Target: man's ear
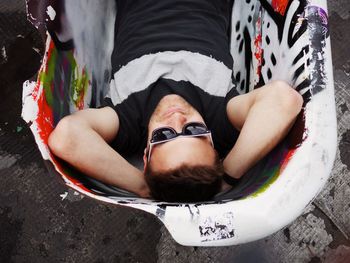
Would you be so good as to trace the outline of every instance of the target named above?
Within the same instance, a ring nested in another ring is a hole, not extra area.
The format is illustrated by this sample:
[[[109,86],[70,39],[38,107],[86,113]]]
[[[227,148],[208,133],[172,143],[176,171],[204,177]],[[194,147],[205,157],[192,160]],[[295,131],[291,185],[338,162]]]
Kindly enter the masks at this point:
[[[147,164],[147,155],[146,157],[147,152],[147,148],[145,148],[143,157],[144,167],[144,172],[146,170]]]

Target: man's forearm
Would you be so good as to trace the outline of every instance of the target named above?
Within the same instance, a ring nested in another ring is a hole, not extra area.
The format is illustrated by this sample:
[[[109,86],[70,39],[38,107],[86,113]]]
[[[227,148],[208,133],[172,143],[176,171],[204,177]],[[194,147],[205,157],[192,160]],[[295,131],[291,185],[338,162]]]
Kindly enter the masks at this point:
[[[141,171],[134,167],[129,163],[119,154],[110,147],[97,132],[87,127],[82,127],[80,126],[78,131],[76,127],[72,129],[69,142],[62,142],[62,144],[66,146],[60,147],[59,139],[63,137],[54,133],[58,133],[55,129],[50,137],[50,141],[56,141],[50,145],[59,145],[57,146],[50,147],[54,154],[66,161],[79,170],[87,175],[99,180],[105,183],[117,186],[145,197],[148,195],[148,188],[146,184]]]
[[[285,136],[292,126],[295,120],[296,113],[292,111],[284,110],[272,99],[264,99],[254,104],[251,108],[246,119],[236,143],[225,159],[224,164],[225,172],[229,175],[235,178],[239,178],[276,146]]]

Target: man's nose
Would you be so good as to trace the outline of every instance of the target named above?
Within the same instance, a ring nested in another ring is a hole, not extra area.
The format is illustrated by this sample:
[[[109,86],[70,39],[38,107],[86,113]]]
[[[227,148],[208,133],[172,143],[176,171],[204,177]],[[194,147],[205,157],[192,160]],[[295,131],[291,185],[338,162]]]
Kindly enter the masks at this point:
[[[187,117],[184,114],[180,113],[174,113],[172,117],[172,124],[171,126],[179,133],[181,132],[184,125],[187,121]]]

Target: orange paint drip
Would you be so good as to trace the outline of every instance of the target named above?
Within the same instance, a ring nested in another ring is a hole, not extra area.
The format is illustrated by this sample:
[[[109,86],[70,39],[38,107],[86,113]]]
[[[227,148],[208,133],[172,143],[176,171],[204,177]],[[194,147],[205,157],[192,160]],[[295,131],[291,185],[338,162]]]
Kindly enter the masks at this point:
[[[275,11],[279,13],[283,16],[285,15],[285,12],[287,8],[287,6],[289,2],[289,0],[272,0],[272,6]]]

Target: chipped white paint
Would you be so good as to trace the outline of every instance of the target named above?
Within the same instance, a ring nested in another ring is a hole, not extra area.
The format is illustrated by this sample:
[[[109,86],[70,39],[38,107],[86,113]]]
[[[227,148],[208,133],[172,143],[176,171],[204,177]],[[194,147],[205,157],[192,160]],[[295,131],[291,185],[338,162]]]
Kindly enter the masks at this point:
[[[47,7],[47,11],[46,12],[49,17],[51,20],[52,21],[54,20],[56,16],[56,12],[52,6],[51,5]]]
[[[36,86],[36,83],[32,81],[26,81],[23,85],[22,98],[22,102],[23,106],[22,111],[22,117],[27,123],[31,123],[30,128],[33,133],[35,140],[40,151],[44,159],[47,160],[50,158],[50,153],[47,145],[45,145],[41,138],[39,134],[39,128],[36,122],[36,120],[38,113],[39,109],[37,103],[34,99],[32,95],[33,91]],[[43,92],[42,86],[41,86],[38,92]]]
[[[66,200],[67,195],[68,197],[68,192],[63,192],[65,193],[61,194],[60,195],[62,202],[65,198]]]
[[[68,189],[69,190],[60,195],[61,199],[62,197],[62,201],[65,200],[66,200],[70,202],[75,202],[80,201],[85,197],[79,193],[80,192],[75,191],[72,189]]]
[[[33,47],[32,49],[38,54],[40,54],[40,49]]]
[[[7,55],[7,54],[5,46],[4,45],[1,49],[1,55],[5,62],[7,62],[7,58],[8,60]]]

